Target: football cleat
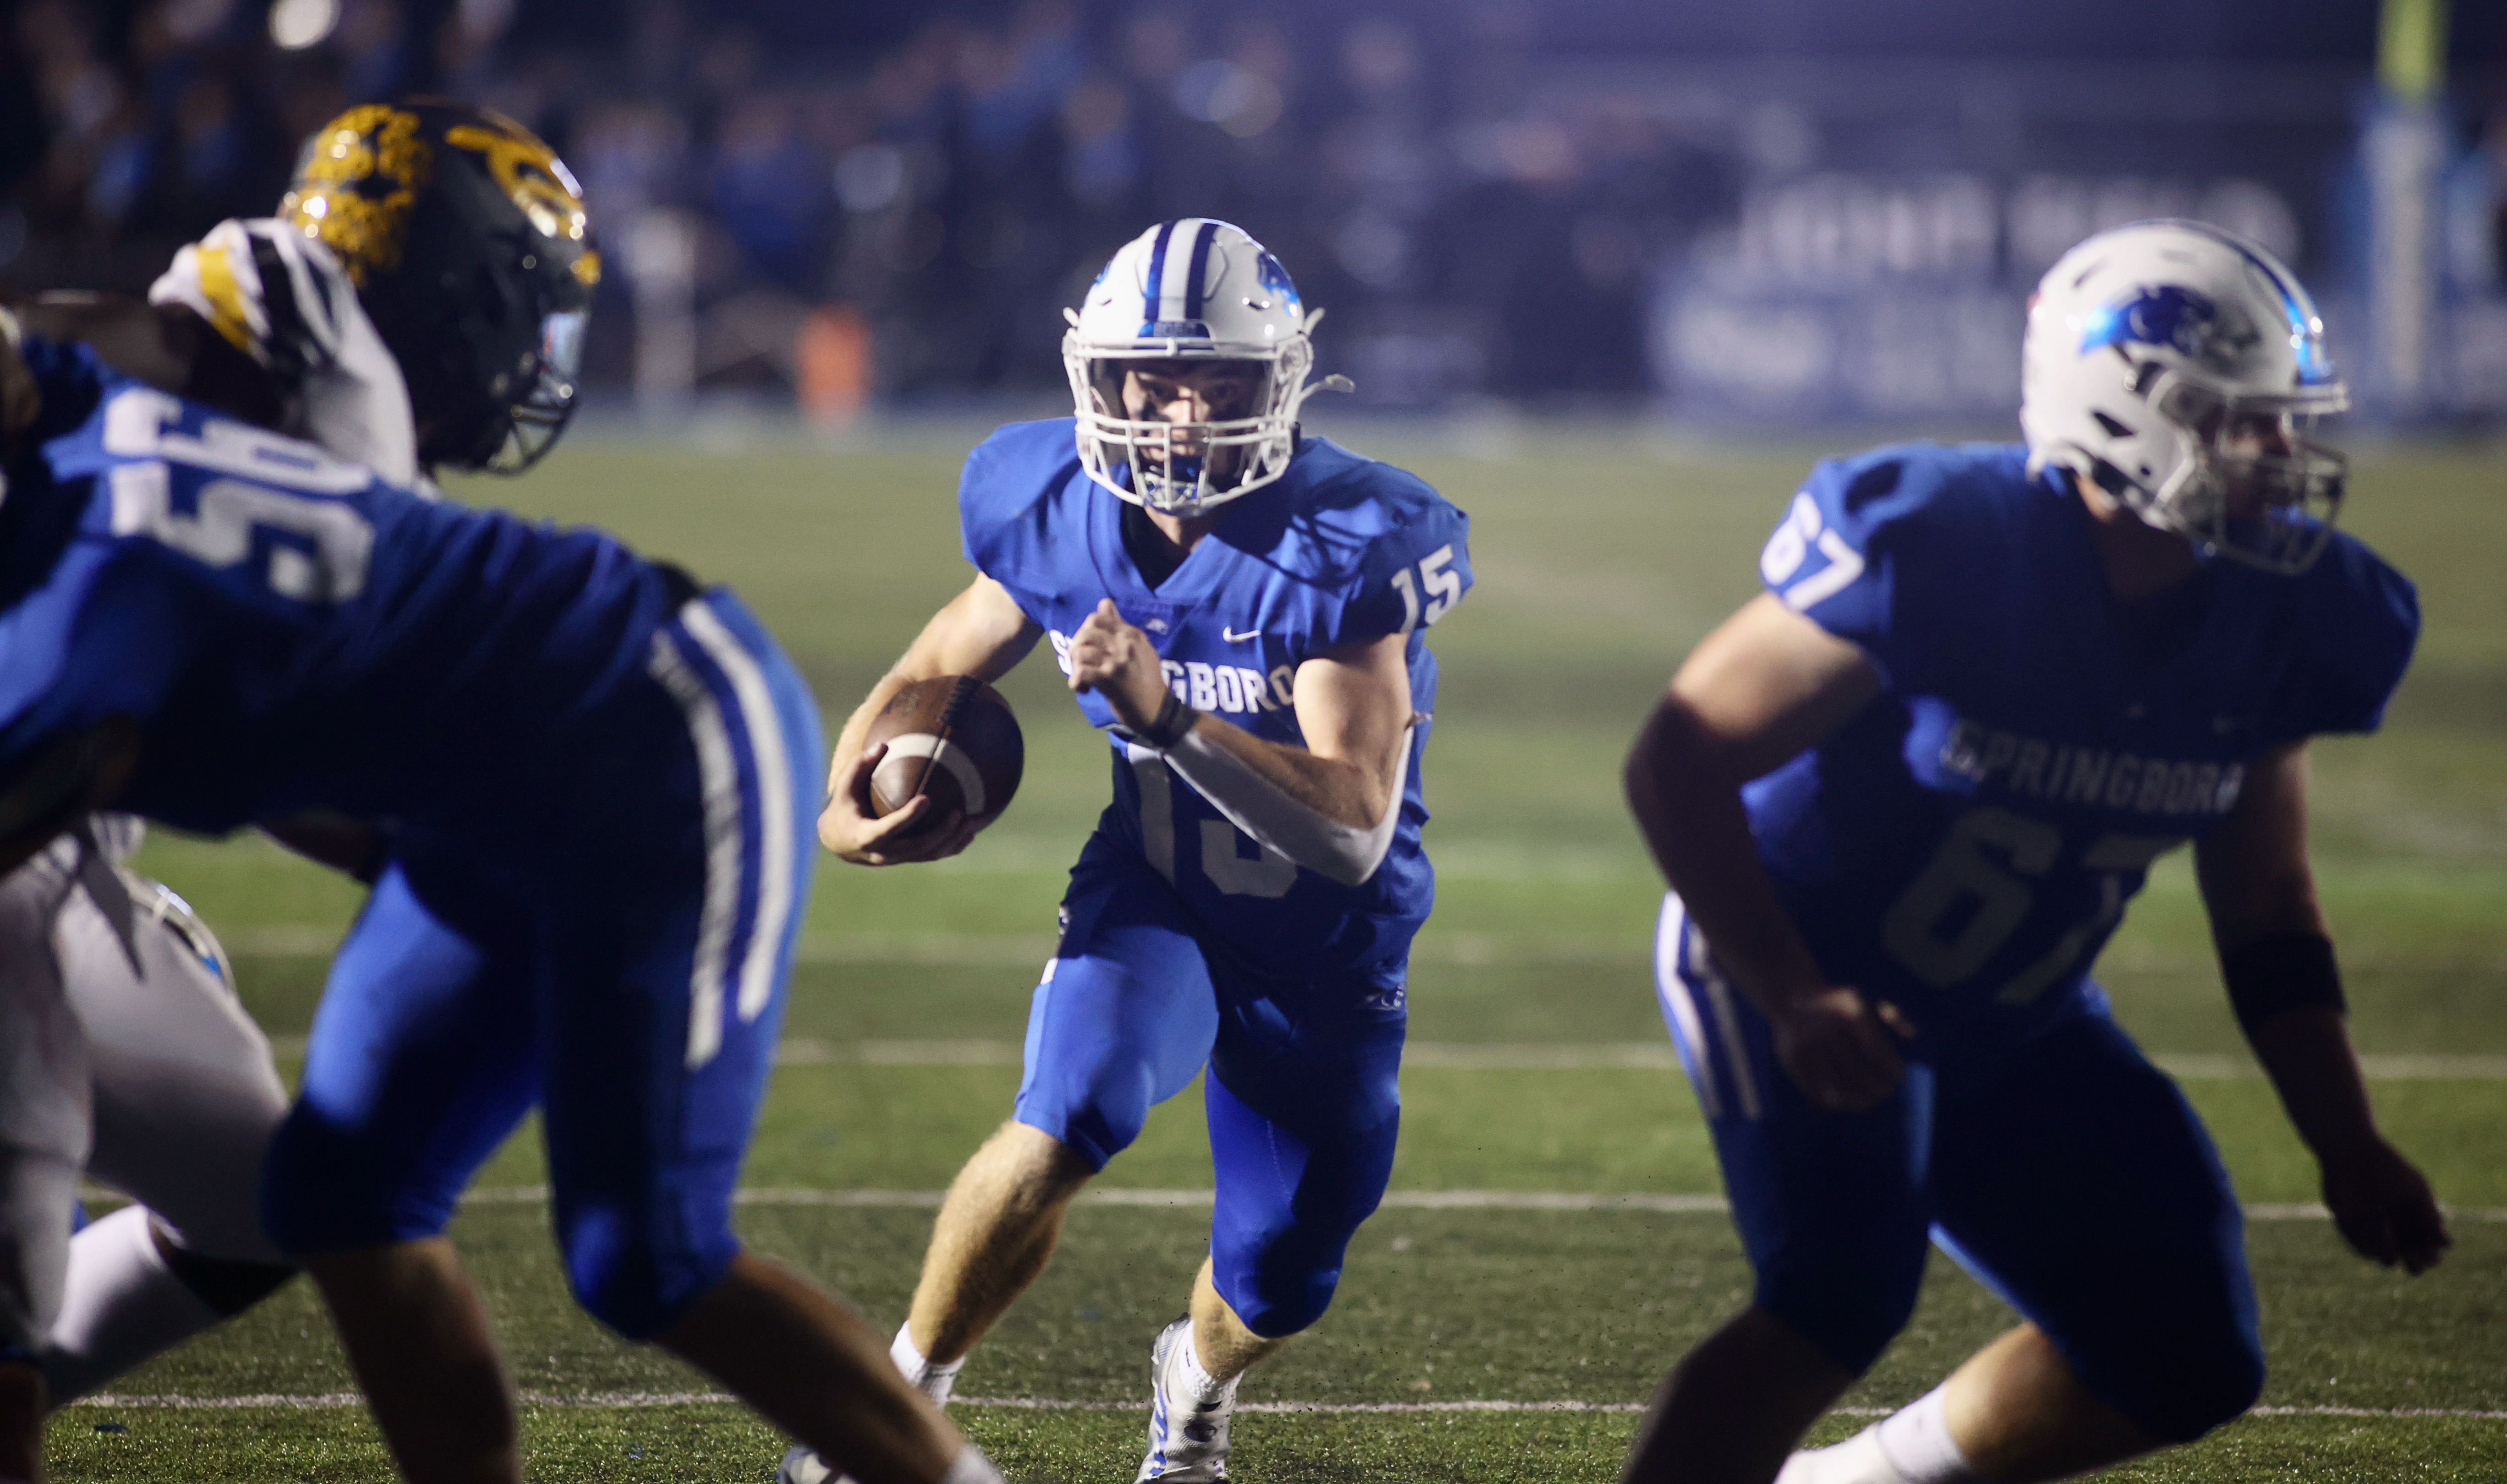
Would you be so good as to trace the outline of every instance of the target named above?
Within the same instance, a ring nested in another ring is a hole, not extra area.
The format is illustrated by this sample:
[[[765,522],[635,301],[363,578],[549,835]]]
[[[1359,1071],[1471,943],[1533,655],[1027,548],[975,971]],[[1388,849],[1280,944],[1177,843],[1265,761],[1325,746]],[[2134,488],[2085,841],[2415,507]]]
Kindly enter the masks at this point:
[[[1160,1479],[1178,1484],[1200,1484],[1226,1479],[1225,1459],[1235,1389],[1233,1381],[1220,1388],[1217,1396],[1200,1399],[1183,1378],[1183,1362],[1192,1327],[1188,1314],[1166,1326],[1154,1341],[1151,1354],[1152,1404],[1146,1453],[1134,1484]]]

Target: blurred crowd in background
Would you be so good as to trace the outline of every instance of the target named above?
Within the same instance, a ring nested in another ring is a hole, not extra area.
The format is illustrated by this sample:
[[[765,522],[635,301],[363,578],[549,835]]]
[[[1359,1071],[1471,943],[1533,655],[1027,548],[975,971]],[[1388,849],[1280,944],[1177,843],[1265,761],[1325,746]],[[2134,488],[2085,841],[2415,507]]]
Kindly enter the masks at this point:
[[[177,246],[224,216],[267,213],[286,185],[296,141],[346,105],[425,90],[489,104],[542,133],[581,177],[608,263],[587,358],[593,386],[666,396],[742,387],[843,417],[868,399],[895,404],[1059,385],[1061,315],[1115,245],[1164,216],[1222,215],[1264,238],[1331,319],[1323,358],[1379,407],[1433,407],[1471,397],[1636,405],[1697,385],[1701,407],[1826,413],[2007,403],[2016,345],[1977,372],[1962,346],[2016,333],[2015,288],[2080,231],[2153,211],[2200,211],[2258,234],[2316,275],[2353,272],[2343,225],[2366,54],[2337,18],[2313,54],[2258,57],[2205,95],[2256,98],[2253,117],[2143,97],[2149,69],[2123,55],[2074,73],[2089,103],[2046,105],[2048,64],[1827,58],[1685,54],[1679,28],[1591,24],[1596,5],[1039,0],[873,6],[718,0],[19,0],[0,49],[0,286],[144,288]],[[2507,239],[2507,82],[2482,72],[2451,106],[2446,281],[2498,298]],[[1938,343],[1946,371],[1856,360],[1856,345],[1902,319]],[[1819,318],[1837,287],[1885,281],[1914,290],[1861,295],[1853,323]],[[2214,51],[2235,51],[2234,0],[2212,0]],[[2493,357],[2507,409],[2507,310]]]

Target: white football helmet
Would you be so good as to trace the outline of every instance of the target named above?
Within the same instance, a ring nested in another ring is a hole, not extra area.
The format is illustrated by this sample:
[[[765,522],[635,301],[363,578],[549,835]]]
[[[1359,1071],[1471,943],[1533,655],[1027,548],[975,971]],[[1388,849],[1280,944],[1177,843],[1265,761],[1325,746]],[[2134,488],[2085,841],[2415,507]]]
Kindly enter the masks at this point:
[[[2303,571],[2320,555],[2338,515],[2348,464],[2342,454],[2303,439],[2316,416],[2345,409],[2349,396],[2324,353],[2322,324],[2304,287],[2268,250],[2234,234],[2195,221],[2160,220],[2101,232],[2074,247],[2046,273],[2030,306],[2023,348],[2021,423],[2033,470],[2063,465],[2111,493],[2149,523],[2242,562],[2284,573]]]
[[[1088,476],[1125,500],[1181,517],[1204,512],[1281,478],[1290,461],[1299,408],[1312,390],[1349,385],[1339,378],[1307,386],[1313,352],[1309,333],[1324,311],[1307,311],[1280,262],[1240,228],[1214,219],[1186,218],[1155,225],[1118,250],[1091,286],[1079,310],[1068,310],[1064,357],[1074,402],[1077,450]],[[1254,362],[1261,371],[1247,416],[1181,423],[1130,416],[1123,389],[1127,366],[1177,359]]]

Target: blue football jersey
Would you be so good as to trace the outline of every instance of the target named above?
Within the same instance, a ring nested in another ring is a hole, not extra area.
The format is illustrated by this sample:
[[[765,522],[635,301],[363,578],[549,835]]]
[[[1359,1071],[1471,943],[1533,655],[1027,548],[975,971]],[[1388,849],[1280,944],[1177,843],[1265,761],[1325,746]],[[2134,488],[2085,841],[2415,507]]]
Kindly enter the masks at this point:
[[[2211,587],[2187,643],[2146,664],[2129,653],[2084,515],[2057,471],[2031,479],[2023,447],[1898,446],[1817,467],[1761,557],[1766,590],[1863,651],[1883,680],[1882,696],[1821,742],[1744,789],[1745,804],[1779,895],[1829,976],[1903,1005],[1926,1030],[1954,1034],[2020,1030],[2085,1000],[2089,968],[2157,856],[2213,827],[2235,804],[2249,764],[2269,749],[2317,734],[2373,730],[2408,662],[2419,624],[2415,589],[2357,540],[2337,532],[2318,563],[2295,578],[2210,560],[2198,579]]]
[[[1272,742],[1304,744],[1292,703],[1292,675],[1304,660],[1336,647],[1404,633],[1413,710],[1434,711],[1437,670],[1424,635],[1472,584],[1465,515],[1413,476],[1314,438],[1303,438],[1283,478],[1225,506],[1213,531],[1153,590],[1137,568],[1122,543],[1122,502],[1082,472],[1069,417],[1004,426],[969,454],[959,492],[965,553],[976,568],[1005,588],[1045,633],[1066,674],[1071,635],[1106,597],[1157,647],[1172,690],[1199,710]],[[1283,974],[1399,963],[1433,901],[1433,874],[1421,847],[1423,722],[1414,732],[1397,832],[1383,865],[1362,885],[1348,887],[1261,848],[1166,767],[1155,752],[1126,740],[1104,698],[1089,692],[1075,698],[1090,724],[1108,730],[1114,753],[1114,797],[1101,829],[1130,846],[1168,879],[1218,939],[1254,966]]]
[[[574,778],[597,789],[617,739],[603,735],[601,701],[642,670],[654,633],[677,604],[669,578],[610,538],[430,500],[382,482],[369,470],[118,376],[80,346],[27,338],[26,351],[44,391],[47,441],[11,464],[0,530],[0,796],[49,745],[119,713],[142,725],[141,761],[116,807],[208,834],[312,808],[446,829],[469,840],[526,844],[583,802],[548,781]]]

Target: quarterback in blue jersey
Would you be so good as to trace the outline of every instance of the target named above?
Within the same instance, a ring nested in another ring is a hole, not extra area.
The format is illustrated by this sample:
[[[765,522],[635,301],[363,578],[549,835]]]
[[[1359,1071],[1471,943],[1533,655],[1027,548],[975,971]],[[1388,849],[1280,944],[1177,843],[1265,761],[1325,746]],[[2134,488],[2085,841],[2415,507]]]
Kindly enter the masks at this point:
[[[1181,1091],[1203,1069],[1217,1193],[1209,1251],[1188,1309],[1153,1345],[1154,1414],[1141,1478],[1221,1478],[1236,1379],[1326,1310],[1351,1235],[1379,1201],[1393,1159],[1408,947],[1433,903],[1419,773],[1437,674],[1423,634],[1470,586],[1465,517],[1414,477],[1296,432],[1315,323],[1278,261],[1232,225],[1192,218],[1156,226],[1118,252],[1089,291],[1066,344],[1077,418],[1004,426],[967,459],[960,495],[965,554],[979,575],[931,623],[857,711],[839,741],[820,838],[846,859],[874,864],[935,858],[964,847],[964,820],[922,818],[927,800],[879,818],[868,808],[865,729],[901,684],[944,674],[1001,675],[1045,638],[1089,723],[1108,734],[1115,797],[1072,872],[1059,945],[1035,995],[1015,1112],[954,1183],[893,1354],[911,1378],[944,1400],[963,1357],[1046,1262],[1068,1202],[1140,1132],[1149,1106]],[[822,1477],[813,1461],[795,1456],[788,1476]]]
[[[1641,1430],[1626,1479],[1801,1484],[1944,1484],[2056,1478],[2200,1435],[2252,1404],[2264,1372],[2236,1198],[2190,1105],[2112,1022],[2089,969],[2155,858],[2189,841],[2234,1010],[2322,1173],[2326,1205],[2361,1254],[2420,1272],[2448,1243],[2427,1182],[2377,1131],[2346,1033],[2335,959],[2307,863],[2304,799],[2308,738],[2376,728],[2419,626],[2413,586],[2333,524],[2346,466],[2300,435],[2301,423],[2344,405],[2305,291],[2260,247],[2198,223],[2155,221],[2092,236],[2050,271],[2030,308],[2020,447],[1895,447],[1821,465],[1796,496],[1760,561],[1765,589],[1689,656],[1628,760],[1630,802],[1670,885],[1656,964],[1665,1018],[1711,1126],[1757,1286],[1752,1305],[1680,1362]],[[1929,1239],[2012,1305],[2024,1320],[1922,1399],[1835,1448],[1787,1452],[1889,1342],[1913,1308]]]
[[[334,978],[321,1014],[363,1023],[345,1068],[318,1023],[299,1108],[272,1147],[266,1195],[271,1233],[315,1271],[405,1475],[415,1480],[520,1479],[509,1396],[479,1309],[440,1233],[468,1174],[535,1103],[546,1123],[557,1230],[578,1299],[618,1331],[664,1344],[872,1479],[970,1484],[998,1477],[880,1357],[875,1336],[796,1275],[743,1251],[728,1225],[732,1188],[761,1091],[811,852],[790,764],[819,744],[806,687],[740,603],[590,532],[563,532],[421,497],[319,451],[118,374],[84,346],[25,334],[0,316],[6,495],[0,506],[0,871],[26,857],[80,814],[108,805],[203,833],[312,810],[394,822],[394,860],[342,956],[367,959],[369,977]],[[417,911],[428,944],[456,934],[475,961],[468,980],[398,978],[391,962]],[[325,1081],[369,1095],[371,1106],[325,1096]]]

